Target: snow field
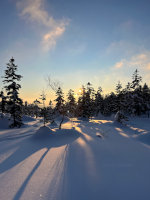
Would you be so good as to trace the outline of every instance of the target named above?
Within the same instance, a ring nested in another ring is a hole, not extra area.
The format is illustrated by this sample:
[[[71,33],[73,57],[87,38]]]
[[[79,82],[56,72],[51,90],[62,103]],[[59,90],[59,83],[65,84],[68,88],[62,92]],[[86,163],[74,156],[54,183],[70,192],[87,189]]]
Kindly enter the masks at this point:
[[[120,200],[142,200],[150,200],[149,184],[150,186],[150,143],[148,139],[149,135],[150,127],[149,119],[144,118],[136,119],[131,119],[126,126],[121,125],[108,119],[101,120],[81,121],[82,120],[67,121],[63,125],[61,130],[55,127],[41,127],[42,124],[38,121],[31,121],[26,123],[23,128],[17,129],[1,129],[0,140],[0,188],[1,200],[24,200],[28,199],[33,200],[41,199],[48,200],[96,200],[103,199],[108,200],[113,199]],[[97,138],[97,133],[103,136]],[[140,140],[142,136],[144,139]]]

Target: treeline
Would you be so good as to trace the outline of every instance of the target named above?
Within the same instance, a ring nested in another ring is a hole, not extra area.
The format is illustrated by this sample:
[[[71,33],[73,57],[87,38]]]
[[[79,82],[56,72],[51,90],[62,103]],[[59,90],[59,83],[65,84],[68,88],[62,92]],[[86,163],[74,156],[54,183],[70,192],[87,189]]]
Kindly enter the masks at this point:
[[[75,97],[74,91],[70,89],[65,100],[64,95],[60,84],[55,91],[56,93],[56,97],[54,105],[51,100],[48,106],[45,106],[46,97],[45,93],[41,94],[40,98],[35,100],[32,104],[28,104],[27,102],[23,102],[19,97],[19,90],[21,87],[21,85],[17,83],[21,80],[22,76],[16,74],[17,70],[17,67],[14,63],[15,60],[12,58],[7,65],[7,69],[5,71],[5,75],[3,78],[4,87],[5,91],[1,91],[0,96],[1,97],[0,108],[2,115],[6,113],[10,114],[12,122],[11,127],[19,127],[23,124],[21,119],[22,115],[25,115],[37,117],[43,117],[44,125],[48,122],[54,123],[56,117],[62,115],[62,120],[60,124],[60,129],[63,121],[64,116],[73,117],[78,117],[88,119],[94,116],[101,114],[105,116],[109,116],[113,114],[119,113],[118,122],[121,118],[125,118],[130,115],[135,116],[139,116],[145,113],[149,118],[150,104],[150,89],[146,83],[142,87],[141,83],[143,78],[139,74],[138,69],[133,73],[131,81],[127,83],[126,87],[123,88],[120,82],[117,83],[115,90],[116,91],[106,95],[102,95],[102,89],[100,86],[97,91],[93,88],[91,83],[88,82],[85,87],[83,85],[77,100]]]

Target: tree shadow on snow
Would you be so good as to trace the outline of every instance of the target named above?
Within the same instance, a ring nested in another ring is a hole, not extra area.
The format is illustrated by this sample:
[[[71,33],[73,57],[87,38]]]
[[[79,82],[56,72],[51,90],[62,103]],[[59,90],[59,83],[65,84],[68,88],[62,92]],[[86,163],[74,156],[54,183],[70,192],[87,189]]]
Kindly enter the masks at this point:
[[[117,176],[117,184],[119,185],[124,184],[123,179],[120,181],[119,175],[121,175],[128,172],[128,169],[135,165],[138,159],[138,158],[134,160],[135,154],[134,149],[134,145],[132,148],[132,140],[130,144],[129,138],[120,134],[123,132],[124,134],[124,126],[110,122],[109,121],[105,123],[97,123],[97,124],[90,122],[79,124],[76,127],[80,129],[81,135],[79,139],[68,148],[65,164],[65,169],[63,177],[61,181],[60,191],[58,191],[58,195],[56,199],[61,200],[72,199],[70,200],[83,199],[89,200],[92,199],[96,200],[103,199],[107,199],[108,187],[104,188],[104,186],[110,186],[115,190],[112,193],[113,195],[117,193],[116,187],[111,184],[109,185],[108,180],[112,180],[112,183],[115,179],[115,176]],[[108,136],[112,140],[106,141],[107,140],[102,140],[96,137],[96,133],[97,131],[101,132],[101,130],[104,131],[104,135]],[[141,147],[141,151],[144,152],[148,155],[146,147]],[[135,184],[135,181],[127,177],[127,185],[129,180]],[[106,189],[107,188],[105,196],[104,197],[100,196],[105,193],[102,189]],[[118,168],[120,170],[118,174],[116,172]],[[130,145],[130,149],[128,149],[128,144]],[[104,181],[106,176],[106,182],[102,183]],[[130,152],[130,160],[128,152]],[[117,142],[113,142],[116,140],[117,135]],[[50,184],[49,188],[53,186]],[[132,163],[132,157],[134,161]],[[106,167],[106,173],[104,168]],[[86,135],[91,137],[86,137]],[[106,166],[104,165],[106,162]],[[101,173],[104,172],[104,174]]]
[[[79,132],[73,129],[68,129],[56,130],[55,132],[51,131],[52,130],[47,127],[42,127],[34,134],[29,137],[22,140],[17,144],[18,146],[17,150],[7,158],[0,164],[0,174],[6,172],[6,171],[11,169],[38,151],[44,148],[46,148],[46,150],[40,158],[26,178],[21,186],[13,199],[14,200],[19,200],[21,197],[28,183],[33,175],[40,165],[47,154],[51,148],[61,147],[62,146],[71,144],[74,141],[80,136]]]

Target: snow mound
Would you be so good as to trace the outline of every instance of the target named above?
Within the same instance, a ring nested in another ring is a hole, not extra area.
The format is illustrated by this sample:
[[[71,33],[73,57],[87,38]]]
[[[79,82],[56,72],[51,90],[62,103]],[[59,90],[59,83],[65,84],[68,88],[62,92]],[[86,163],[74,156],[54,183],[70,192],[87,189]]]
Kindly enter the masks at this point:
[[[10,124],[9,115],[7,114],[3,114],[3,117],[0,117],[0,129],[8,129]]]
[[[128,119],[124,114],[122,111],[118,111],[114,117],[114,121],[124,124],[126,120],[127,122],[128,120]]]
[[[63,123],[70,121],[69,117],[65,116],[64,117]],[[59,115],[61,116],[58,116],[55,120],[59,122],[62,120],[63,116]]]
[[[9,128],[9,124],[10,122],[8,118],[6,117],[2,117],[4,118],[0,118],[0,129],[8,129]]]
[[[103,139],[103,135],[100,133],[96,133],[96,136],[102,139]]]
[[[89,118],[83,117],[79,117],[76,119],[83,121],[89,121]]]
[[[27,122],[34,121],[36,120],[32,117],[25,115],[23,115],[22,120],[22,121]]]
[[[53,133],[53,132],[50,128],[46,126],[43,126],[41,127],[37,130],[33,136],[34,138],[41,139],[45,139],[46,137],[46,139],[50,137]]]
[[[144,134],[138,135],[136,138],[143,143],[150,145],[150,133],[146,133]]]

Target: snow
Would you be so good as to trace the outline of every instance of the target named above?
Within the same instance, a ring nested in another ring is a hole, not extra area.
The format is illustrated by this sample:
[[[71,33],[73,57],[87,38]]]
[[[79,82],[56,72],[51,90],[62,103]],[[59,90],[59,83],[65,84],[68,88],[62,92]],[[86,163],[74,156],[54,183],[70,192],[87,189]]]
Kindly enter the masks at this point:
[[[113,199],[120,200],[142,200],[150,200],[150,194],[149,190],[150,180],[150,119],[146,118],[130,118],[126,126],[118,123],[114,123],[110,118],[104,119],[93,119],[89,121],[85,121],[77,119],[67,120],[62,126],[61,131],[57,127],[49,126],[43,127],[43,124],[37,120],[27,122],[21,129],[5,129],[0,125],[0,190],[0,200],[24,200],[28,199],[33,200],[92,200],[90,199],[98,200],[103,199],[108,200]]]
[[[8,129],[10,124],[9,116],[5,114],[0,113],[0,130],[3,129]],[[2,116],[4,117],[1,117]]]
[[[33,136],[35,137],[33,138],[40,139],[49,139],[50,135],[51,137],[53,133],[52,131],[49,127],[45,126],[41,126],[35,133]]]
[[[9,126],[9,122],[10,124],[8,117],[5,117],[1,118],[0,116],[0,130],[3,129],[7,129]]]
[[[35,118],[28,116],[24,115],[22,118],[23,121],[26,122],[35,121]]]

